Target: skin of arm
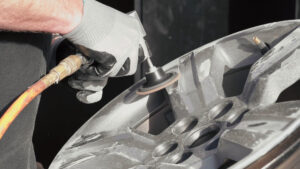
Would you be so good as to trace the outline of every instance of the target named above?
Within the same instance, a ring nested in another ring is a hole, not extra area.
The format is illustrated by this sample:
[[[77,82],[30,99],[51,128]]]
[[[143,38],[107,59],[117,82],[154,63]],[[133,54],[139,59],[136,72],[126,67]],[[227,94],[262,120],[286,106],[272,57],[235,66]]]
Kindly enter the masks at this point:
[[[0,0],[0,30],[19,31],[41,32],[56,33],[65,34],[70,32],[79,24],[83,14],[83,0]]]

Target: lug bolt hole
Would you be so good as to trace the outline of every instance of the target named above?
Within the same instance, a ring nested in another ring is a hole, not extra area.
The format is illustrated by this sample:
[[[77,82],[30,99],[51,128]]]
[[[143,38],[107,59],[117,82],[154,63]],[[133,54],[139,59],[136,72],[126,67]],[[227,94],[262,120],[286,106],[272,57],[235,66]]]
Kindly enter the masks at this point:
[[[178,143],[177,143],[173,141],[168,141],[166,142],[165,142],[159,145],[154,149],[153,153],[153,157],[160,157],[170,153],[175,150],[178,146]]]
[[[172,156],[169,160],[170,163],[178,164],[182,163],[190,158],[193,154],[192,152],[186,152],[182,153],[179,153]]]
[[[204,129],[200,129],[196,131],[187,137],[185,141],[185,146],[189,148],[194,148],[202,145],[210,140],[218,134],[220,130],[219,126],[215,125],[212,125]]]
[[[224,102],[219,104],[215,106],[211,109],[210,109],[209,113],[210,119],[213,119],[214,120],[219,118],[223,116],[227,113],[229,112],[233,105],[233,102],[231,101],[226,101],[228,102]]]
[[[185,118],[181,120],[176,124],[175,125],[172,130],[173,133],[177,135],[184,133],[191,130],[196,126],[198,122],[197,118],[193,117],[189,117]]]

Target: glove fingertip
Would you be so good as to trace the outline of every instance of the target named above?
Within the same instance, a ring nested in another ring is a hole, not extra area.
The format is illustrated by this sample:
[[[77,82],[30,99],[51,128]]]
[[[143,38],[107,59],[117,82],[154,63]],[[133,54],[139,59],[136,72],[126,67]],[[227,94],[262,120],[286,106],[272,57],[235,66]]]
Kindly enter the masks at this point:
[[[102,96],[102,93],[104,92],[100,91],[96,92],[86,91],[81,91],[77,92],[76,96],[79,101],[86,104],[90,104],[95,103],[101,100]]]

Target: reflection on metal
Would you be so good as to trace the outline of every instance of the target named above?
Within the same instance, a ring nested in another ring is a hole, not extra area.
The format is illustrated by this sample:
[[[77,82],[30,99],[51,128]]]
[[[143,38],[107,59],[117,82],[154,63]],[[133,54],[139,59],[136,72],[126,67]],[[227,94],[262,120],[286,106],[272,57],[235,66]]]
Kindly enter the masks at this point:
[[[300,125],[300,101],[293,101],[276,103],[278,96],[286,89],[300,79],[300,27],[300,20],[274,23],[255,27],[223,38],[201,47],[171,62],[162,68],[168,72],[177,72],[181,74],[179,81],[168,87],[165,91],[145,96],[136,96],[136,91],[142,83],[141,81],[125,91],[98,112],[76,132],[64,146],[51,164],[50,169],[62,168],[75,169],[81,168],[88,169],[100,168],[121,169],[125,168],[138,169],[163,168],[171,169],[202,168],[222,168],[230,166],[234,168],[243,168],[250,167],[256,164],[258,159],[269,159],[261,166],[278,164],[271,159],[283,159],[273,153],[279,145],[284,144],[284,149],[289,150],[291,146],[295,146],[296,142],[286,141],[291,134],[295,132]],[[258,37],[270,46],[270,50],[263,55],[253,41],[254,36]],[[237,79],[223,83],[223,79],[227,79],[234,74],[241,74],[245,75],[248,71],[247,80],[238,80],[241,76]],[[242,89],[239,93],[223,90],[229,86],[233,86]],[[160,129],[153,132],[159,125]],[[294,140],[299,139],[299,133]],[[273,154],[269,157],[269,151]]]

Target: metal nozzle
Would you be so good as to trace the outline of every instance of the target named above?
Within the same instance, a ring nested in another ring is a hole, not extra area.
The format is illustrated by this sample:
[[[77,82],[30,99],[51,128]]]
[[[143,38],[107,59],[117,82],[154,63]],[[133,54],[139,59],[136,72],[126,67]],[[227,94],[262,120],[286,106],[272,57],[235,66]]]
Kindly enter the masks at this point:
[[[268,45],[257,37],[258,36],[254,36],[253,39],[254,43],[258,46],[261,51],[262,54],[264,54],[270,49]]]

